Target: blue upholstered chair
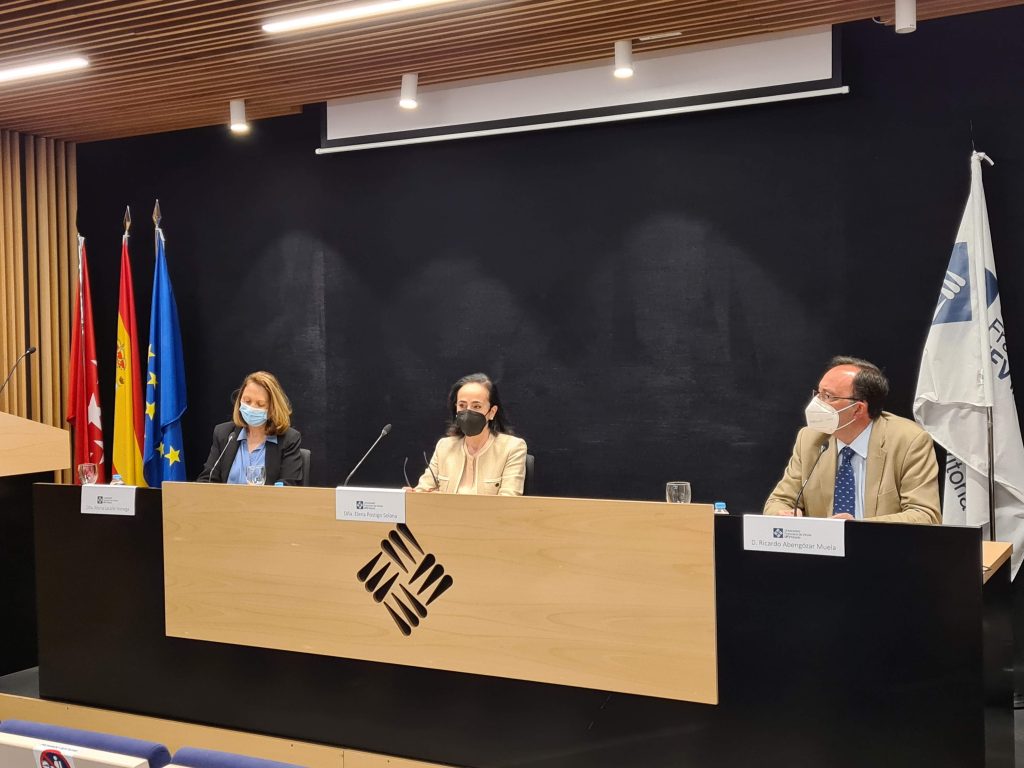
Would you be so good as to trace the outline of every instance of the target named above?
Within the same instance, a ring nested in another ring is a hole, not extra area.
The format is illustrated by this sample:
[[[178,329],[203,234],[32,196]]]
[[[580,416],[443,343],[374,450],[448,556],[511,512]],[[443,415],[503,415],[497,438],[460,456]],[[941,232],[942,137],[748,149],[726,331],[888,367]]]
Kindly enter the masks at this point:
[[[66,727],[28,721],[9,719],[0,723],[0,732],[54,742],[62,744],[98,750],[145,759],[148,761],[150,768],[163,768],[170,763],[170,754],[166,747],[158,743],[132,738]]]
[[[306,768],[295,764],[278,762],[217,751],[187,747],[183,747],[175,753],[173,765],[183,768]]]

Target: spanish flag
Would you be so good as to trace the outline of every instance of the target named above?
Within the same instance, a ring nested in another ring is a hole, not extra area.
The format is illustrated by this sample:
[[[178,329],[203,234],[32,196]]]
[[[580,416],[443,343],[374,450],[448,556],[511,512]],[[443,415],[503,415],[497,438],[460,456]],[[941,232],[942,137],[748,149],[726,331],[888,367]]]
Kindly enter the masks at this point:
[[[128,244],[128,233],[126,229],[122,242],[121,266],[117,334],[113,452],[113,473],[118,474],[126,485],[146,486],[143,470],[142,444],[144,433],[143,410],[141,406],[142,394],[138,349],[138,341],[132,278]]]

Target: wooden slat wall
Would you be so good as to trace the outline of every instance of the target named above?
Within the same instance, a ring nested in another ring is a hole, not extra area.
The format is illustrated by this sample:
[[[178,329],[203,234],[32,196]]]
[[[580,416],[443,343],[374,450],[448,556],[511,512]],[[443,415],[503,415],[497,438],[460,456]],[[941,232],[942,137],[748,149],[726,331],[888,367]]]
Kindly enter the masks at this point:
[[[0,377],[6,378],[7,372],[13,362],[12,351],[15,345],[15,313],[14,268],[15,259],[13,239],[13,166],[12,149],[17,146],[17,136],[5,131],[0,133],[0,305],[0,320],[3,324],[4,332],[0,344]],[[16,386],[18,382],[14,381],[0,397],[0,408],[10,411],[10,404],[17,396]]]
[[[77,262],[74,232],[77,209],[76,146],[67,142],[0,130],[0,298],[3,304],[0,315],[0,377],[4,377],[27,346],[36,345],[38,352],[20,365],[0,399],[0,410],[64,429],[68,375],[70,328]],[[70,480],[70,473],[59,477]]]
[[[402,72],[419,72],[421,86],[610,59],[615,39],[633,39],[637,53],[877,17],[888,24],[893,20],[893,0],[468,0],[302,33],[268,36],[260,27],[265,20],[341,4],[341,0],[166,0],[160,3],[116,0],[0,1],[0,66],[36,60],[56,52],[88,56],[91,68],[62,76],[8,83],[0,91],[0,126],[66,140],[88,141],[226,123],[229,99],[245,98],[250,119],[297,112],[303,105],[338,98],[397,90]],[[917,0],[919,21],[1018,4],[1022,0]],[[643,36],[678,32],[672,38],[641,41]]]

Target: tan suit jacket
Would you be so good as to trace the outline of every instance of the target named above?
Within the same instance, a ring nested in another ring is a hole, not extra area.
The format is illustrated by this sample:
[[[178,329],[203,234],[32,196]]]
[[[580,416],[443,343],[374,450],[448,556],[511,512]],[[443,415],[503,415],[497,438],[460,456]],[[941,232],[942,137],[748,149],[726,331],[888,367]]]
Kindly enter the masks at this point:
[[[938,468],[930,435],[912,421],[884,412],[874,421],[869,440],[865,472],[864,499],[864,518],[879,522],[941,523],[938,486]],[[798,434],[792,456],[782,478],[765,503],[763,513],[769,515],[792,510],[801,486],[819,456],[821,446],[825,444],[826,449],[805,488],[800,504],[803,514],[813,517],[830,517],[832,513],[837,461],[836,438],[804,427]]]
[[[496,433],[492,444],[476,457],[475,493],[483,495],[522,496],[524,487],[527,447],[523,439],[503,433]],[[441,438],[437,444],[429,465],[438,478],[439,492],[456,494],[461,483],[466,464],[466,456],[463,446],[464,438],[459,436]],[[435,490],[434,479],[429,471],[425,470],[416,487],[417,491]]]

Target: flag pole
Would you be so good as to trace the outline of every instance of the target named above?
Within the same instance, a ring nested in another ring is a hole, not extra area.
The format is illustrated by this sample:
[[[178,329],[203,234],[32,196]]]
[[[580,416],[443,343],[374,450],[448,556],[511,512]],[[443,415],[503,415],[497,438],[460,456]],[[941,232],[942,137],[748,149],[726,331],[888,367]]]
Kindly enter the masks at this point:
[[[986,406],[987,424],[988,477],[989,518],[990,526],[990,541],[996,541],[995,520],[995,489],[994,466],[994,444],[993,421],[993,405]]]
[[[78,242],[78,311],[79,336],[80,376],[84,376],[86,371],[85,364],[86,359],[85,346],[84,311],[84,298],[82,253],[84,245],[84,238],[76,231]],[[76,453],[75,444],[78,438],[77,433],[83,426],[77,420],[74,427],[75,439],[72,444],[72,464],[74,464]],[[77,467],[73,472],[73,482],[77,475]],[[84,428],[88,431],[88,422]]]
[[[986,403],[987,440],[989,528],[991,541],[996,541],[995,483],[994,470],[993,387],[991,370],[986,358],[983,362],[982,372]],[[988,348],[989,321],[987,314],[986,295],[987,291],[986,266],[980,259],[975,268],[975,278],[978,289],[978,306],[981,314],[984,318],[984,323],[979,325],[979,332],[982,336],[980,349],[984,350]],[[978,225],[987,221],[987,211],[983,199],[983,191],[981,195],[973,194],[974,163],[977,163],[979,191],[984,189],[981,178],[982,160],[991,166],[995,164],[985,153],[972,149],[972,203],[976,208],[974,220]],[[985,236],[989,236],[986,227]]]
[[[126,206],[126,209],[124,217],[124,236],[128,237],[130,227],[131,225],[130,206]]]
[[[84,238],[77,232],[78,244],[78,289],[79,309],[78,316],[79,328],[83,342],[80,346],[81,360],[84,369],[85,356],[84,347],[84,302],[83,279],[82,256],[82,250],[84,243]]]
[[[156,198],[152,216],[154,224],[154,244],[155,250],[159,250],[159,241],[161,236],[160,225],[162,218],[159,201],[160,200]]]

